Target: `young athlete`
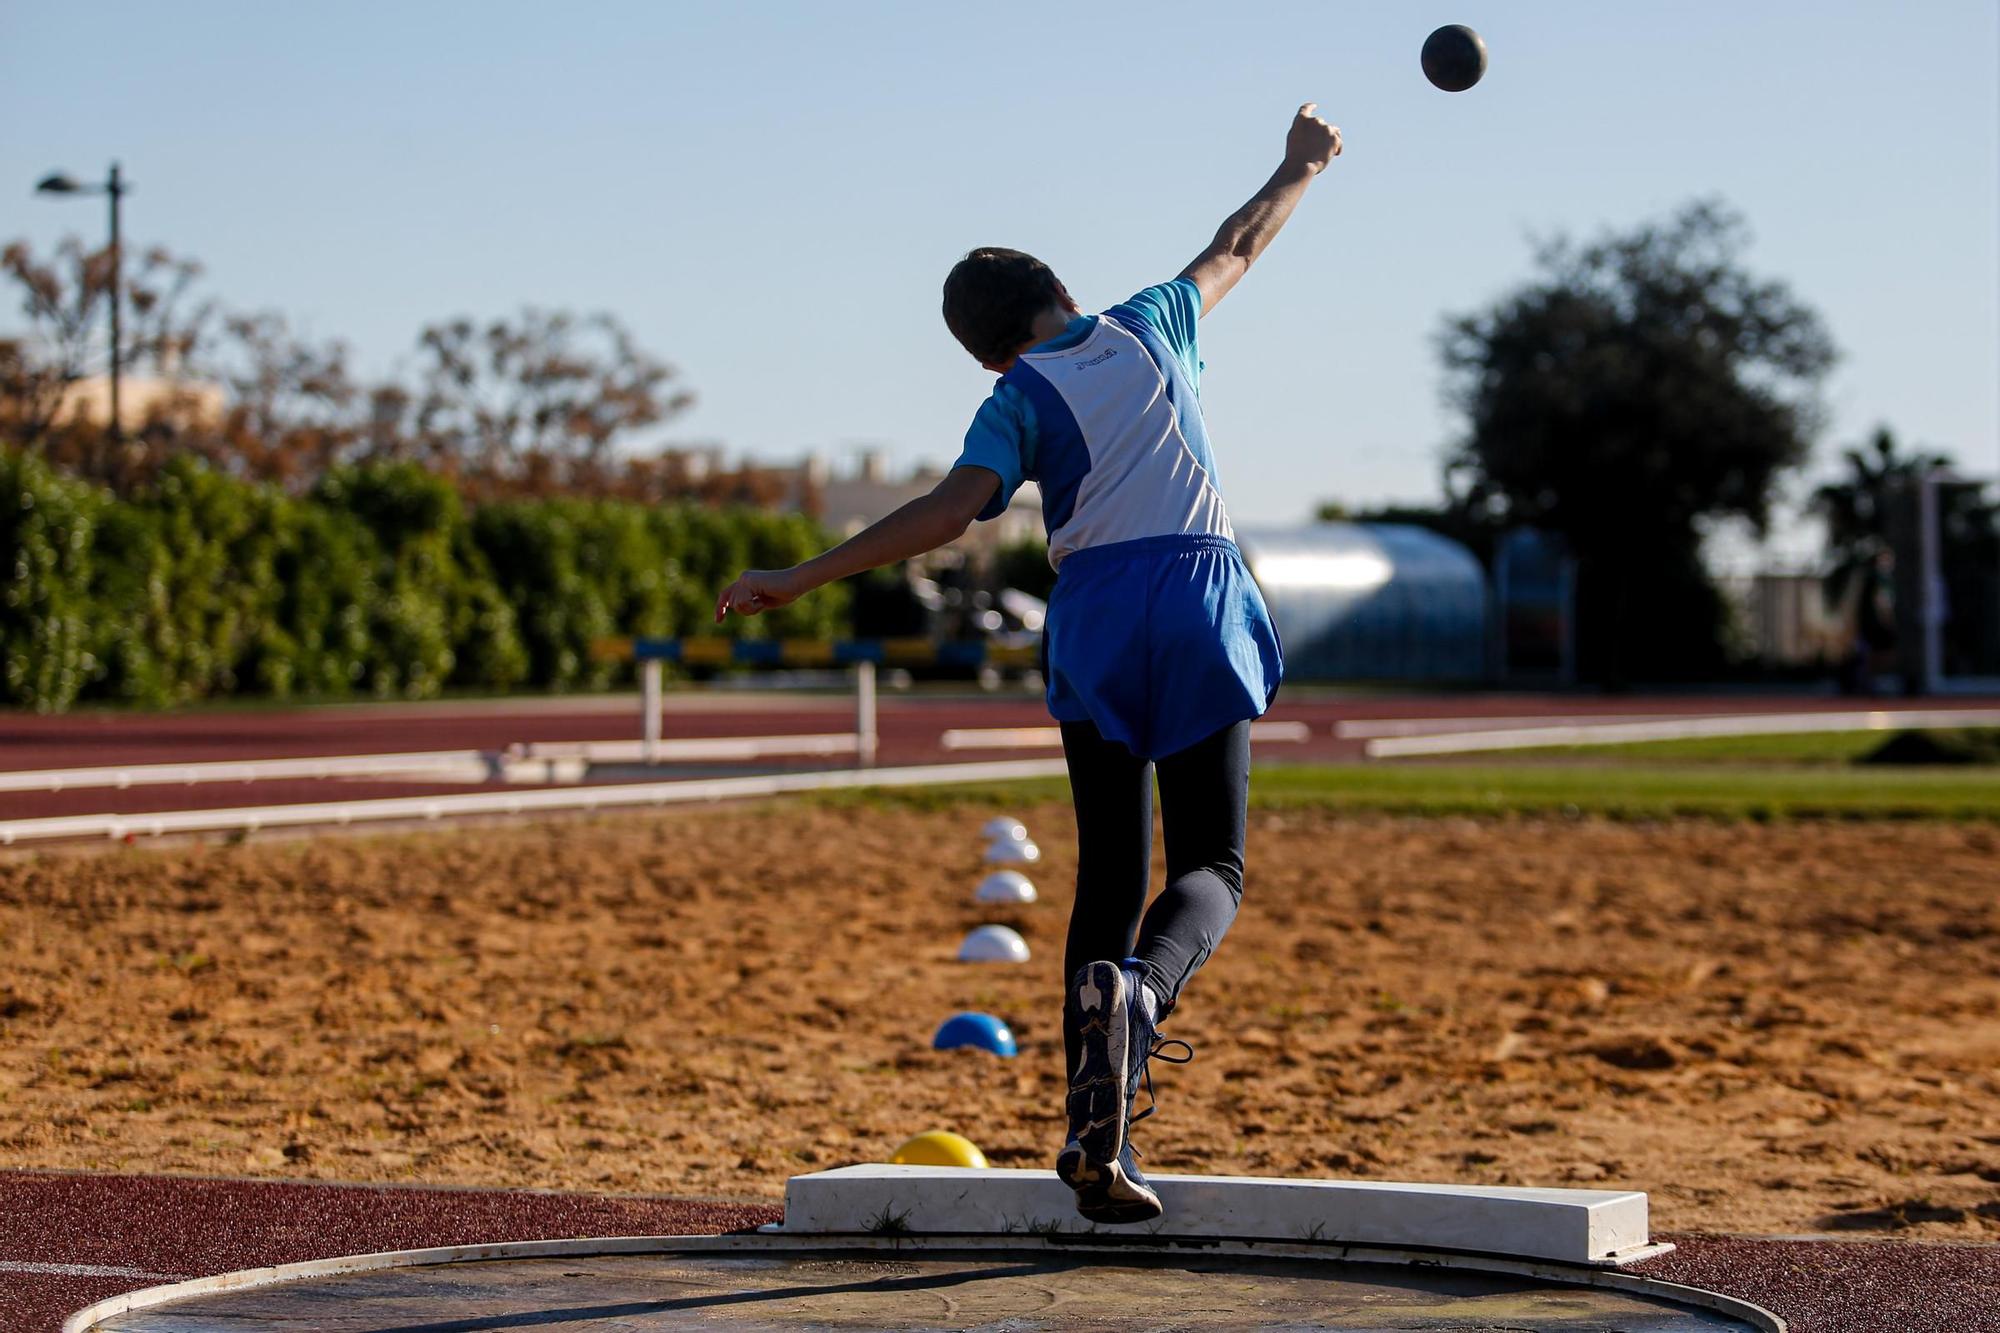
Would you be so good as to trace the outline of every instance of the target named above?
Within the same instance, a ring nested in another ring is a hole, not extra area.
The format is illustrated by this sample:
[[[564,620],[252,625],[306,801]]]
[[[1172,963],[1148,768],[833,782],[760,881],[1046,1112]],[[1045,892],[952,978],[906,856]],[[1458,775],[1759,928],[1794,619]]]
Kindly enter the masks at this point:
[[[1016,250],[978,248],[954,266],[944,285],[944,319],[959,343],[1000,380],[970,426],[961,457],[937,487],[836,548],[788,570],[746,572],[720,594],[716,615],[761,613],[833,580],[929,551],[960,536],[974,520],[998,517],[1024,479],[1040,484],[1055,582],[1046,622],[1047,704],[1061,728],[1074,799],[1079,844],[1078,881],[1064,961],[1068,1134],[1055,1165],[1088,1220],[1125,1224],[1159,1217],[1162,1205],[1136,1165],[1127,1130],[1138,1085],[1164,1044],[1156,1030],[1231,923],[1242,897],[1250,721],[1265,712],[1281,679],[1281,649],[1259,592],[1234,543],[1199,405],[1196,323],[1232,289],[1282,227],[1315,176],[1341,152],[1341,135],[1306,103],[1291,122],[1281,166],[1178,278],[1089,317],[1045,264]],[[1164,821],[1168,885],[1148,909],[1155,769]]]

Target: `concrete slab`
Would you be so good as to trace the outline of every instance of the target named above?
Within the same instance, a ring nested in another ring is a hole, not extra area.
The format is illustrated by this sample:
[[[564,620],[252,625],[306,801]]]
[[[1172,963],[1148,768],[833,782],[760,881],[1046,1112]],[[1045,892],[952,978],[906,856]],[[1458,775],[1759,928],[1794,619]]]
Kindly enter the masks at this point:
[[[1274,1241],[1414,1248],[1545,1260],[1573,1264],[1622,1264],[1663,1251],[1649,1244],[1647,1197],[1636,1192],[1160,1174],[1150,1177],[1167,1210],[1164,1219],[1137,1227],[1094,1227],[1076,1215],[1073,1193],[1048,1171],[861,1164],[791,1178],[787,1185],[784,1223],[777,1230],[786,1235],[1060,1235],[1083,1234]]]

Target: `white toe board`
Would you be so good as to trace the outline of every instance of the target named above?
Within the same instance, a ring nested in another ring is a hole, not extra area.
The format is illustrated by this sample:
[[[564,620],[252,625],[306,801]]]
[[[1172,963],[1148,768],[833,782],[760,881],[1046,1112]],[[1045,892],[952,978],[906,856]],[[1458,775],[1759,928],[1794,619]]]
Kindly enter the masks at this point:
[[[1149,1177],[1165,1205],[1165,1218],[1139,1226],[1095,1227],[1077,1216],[1072,1192],[1049,1171],[883,1165],[869,1164],[792,1177],[787,1183],[784,1234],[1083,1234],[1280,1241],[1438,1249],[1586,1264],[1610,1263],[1648,1245],[1648,1203],[1643,1192],[1162,1174]]]

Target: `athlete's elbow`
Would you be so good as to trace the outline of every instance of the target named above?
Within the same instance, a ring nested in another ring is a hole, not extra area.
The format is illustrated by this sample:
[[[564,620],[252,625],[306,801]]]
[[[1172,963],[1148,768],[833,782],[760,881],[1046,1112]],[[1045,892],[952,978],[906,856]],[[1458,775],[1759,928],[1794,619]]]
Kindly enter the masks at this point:
[[[927,549],[935,549],[950,544],[964,535],[976,516],[959,506],[947,503],[933,504],[925,526],[924,535],[927,542]]]
[[[1262,254],[1268,242],[1268,237],[1247,233],[1233,240],[1226,256],[1233,265],[1238,278],[1248,271]]]
[[[960,539],[969,531],[976,516],[962,513],[953,513],[944,515],[940,523],[937,545],[947,545]]]

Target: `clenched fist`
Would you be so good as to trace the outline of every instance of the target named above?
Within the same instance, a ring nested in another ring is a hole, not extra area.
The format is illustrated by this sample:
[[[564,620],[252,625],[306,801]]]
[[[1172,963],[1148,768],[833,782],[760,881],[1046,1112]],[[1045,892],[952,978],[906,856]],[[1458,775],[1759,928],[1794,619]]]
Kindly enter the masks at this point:
[[[1316,103],[1309,102],[1300,107],[1288,131],[1285,158],[1287,164],[1316,173],[1325,168],[1331,160],[1342,152],[1341,130],[1316,114]]]
[[[721,623],[730,611],[749,617],[788,604],[801,595],[794,569],[772,571],[756,570],[745,571],[739,578],[722,591],[718,599],[715,615],[716,623]]]

